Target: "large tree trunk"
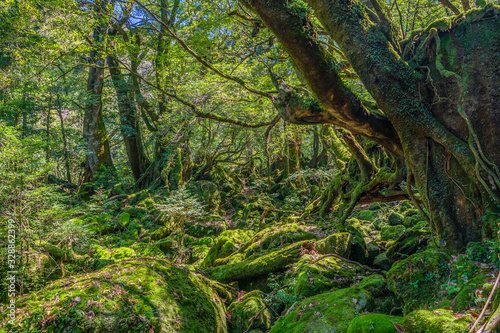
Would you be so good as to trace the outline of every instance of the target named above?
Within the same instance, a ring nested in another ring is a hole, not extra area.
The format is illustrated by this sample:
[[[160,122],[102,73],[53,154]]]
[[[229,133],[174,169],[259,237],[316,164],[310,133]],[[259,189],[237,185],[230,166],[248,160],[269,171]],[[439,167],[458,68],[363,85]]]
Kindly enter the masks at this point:
[[[500,8],[491,6],[481,11],[471,11],[462,18],[420,33],[401,46],[395,38],[397,34],[377,1],[371,1],[374,10],[367,10],[362,2],[351,0],[308,0],[315,15],[327,32],[338,44],[385,117],[370,113],[340,81],[338,70],[329,65],[331,61],[317,39],[308,9],[288,1],[270,2],[262,0],[247,0],[246,5],[258,14],[283,45],[323,108],[306,106],[284,109],[284,119],[297,122],[314,118],[317,122],[336,124],[376,141],[394,154],[403,156],[427,208],[435,231],[446,240],[449,247],[460,248],[468,242],[491,236],[490,227],[480,221],[486,209],[497,209],[500,183],[499,179],[500,153],[497,147],[500,121],[498,114],[500,103]]]
[[[102,104],[102,93],[104,78],[104,71],[105,61],[98,51],[95,49],[90,52],[90,62],[88,79],[87,84],[87,90],[89,94],[89,98],[86,104],[84,119],[84,124],[83,133],[87,148],[87,154],[85,164],[85,175],[84,177],[86,182],[93,180],[96,173],[105,170],[112,170],[114,169],[111,157],[108,137],[103,119]],[[93,35],[93,39],[97,44],[102,43],[106,27],[101,21],[94,30]],[[101,8],[105,8],[106,4],[104,3]],[[98,8],[98,11],[103,9]],[[95,15],[100,15],[99,12]]]
[[[135,179],[138,180],[148,167],[150,163],[144,151],[139,123],[137,117],[136,109],[131,94],[133,90],[132,86],[122,74],[114,57],[110,55],[107,58],[110,72],[117,97],[120,116],[121,130],[125,145],[130,166]]]

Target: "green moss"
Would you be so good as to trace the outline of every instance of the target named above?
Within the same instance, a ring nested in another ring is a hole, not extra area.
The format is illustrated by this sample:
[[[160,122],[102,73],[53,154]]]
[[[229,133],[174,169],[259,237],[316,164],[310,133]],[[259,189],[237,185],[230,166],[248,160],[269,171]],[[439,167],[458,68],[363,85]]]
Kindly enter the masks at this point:
[[[333,234],[327,237],[316,242],[315,248],[318,253],[323,254],[331,254],[329,253],[337,254],[347,259],[350,255],[351,245],[351,235],[346,232],[344,233],[339,233]]]
[[[467,244],[466,252],[468,257],[468,258],[474,261],[477,261],[485,263],[491,262],[492,258],[492,255],[484,244],[480,242],[471,242]]]
[[[98,245],[93,245],[93,257],[97,259],[106,260],[112,260],[117,261],[125,259],[130,259],[136,257],[136,253],[134,249],[127,247],[123,247],[111,249],[107,249]]]
[[[34,293],[19,300],[18,309],[22,310],[17,317],[18,331],[22,332],[44,330],[48,332],[60,331],[61,327],[69,332],[148,332],[153,331],[172,332],[227,332],[224,306],[216,293],[216,288],[213,283],[202,276],[174,266],[166,261],[147,259],[141,259],[114,264],[94,273],[74,276],[68,279],[55,281],[39,292]]]
[[[240,249],[243,244],[249,241],[252,234],[252,232],[239,229],[235,229],[233,230],[227,230],[223,232],[216,238],[213,246],[211,247],[203,261],[200,265],[200,267],[210,267],[214,266],[217,259],[225,258],[229,256],[235,252]]]
[[[404,333],[440,333],[444,332],[449,333],[468,333],[468,325],[471,320],[471,316],[464,316],[457,319],[451,315],[454,313],[450,310],[438,309],[433,311],[425,310],[417,310],[404,317],[403,323]]]
[[[283,284],[291,286],[291,293],[296,296],[308,297],[328,291],[334,288],[344,288],[350,286],[356,277],[364,272],[357,266],[349,264],[339,259],[332,257],[326,258],[315,264],[312,263],[313,259],[308,255],[304,255],[287,273]]]
[[[386,315],[384,314],[373,313],[371,314],[362,315],[353,319],[348,328],[347,333],[397,333],[394,323],[399,324],[401,323],[403,319],[402,317]]]
[[[430,239],[430,232],[427,230],[420,230],[410,229],[398,238],[396,242],[392,244],[386,252],[386,256],[390,262],[393,262],[404,259],[425,247]]]
[[[458,286],[462,287],[466,282],[474,277],[479,271],[479,266],[471,260],[465,256],[460,256],[455,263],[452,268],[452,272],[451,279],[457,282]]]
[[[457,311],[462,311],[467,309],[471,307],[476,307],[484,305],[484,302],[488,296],[492,286],[485,282],[487,276],[479,275],[467,282],[463,287],[458,294],[455,299],[455,304],[453,309]],[[478,300],[482,300],[478,302]]]
[[[130,221],[130,214],[128,213],[121,213],[118,220],[118,224],[122,226],[127,226]]]
[[[406,259],[394,264],[387,274],[387,279],[389,287],[396,295],[404,300],[405,304],[405,312],[414,309],[426,303],[438,295],[442,284],[446,282],[450,274],[449,264],[451,260],[451,256],[438,250],[431,249],[420,253],[414,254]]]
[[[406,228],[402,225],[396,225],[394,226],[385,226],[381,228],[381,240],[384,241],[396,240],[405,232]]]
[[[362,211],[358,211],[356,215],[356,218],[360,220],[370,221],[374,221],[374,220],[377,216],[375,212],[371,210],[360,210]]]
[[[244,295],[241,299],[234,302],[229,306],[228,311],[230,314],[230,327],[229,331],[234,333],[247,332],[251,330],[262,330],[266,331],[270,329],[271,318],[270,314],[265,305],[262,299],[263,293],[259,290],[254,290]]]
[[[303,242],[298,242],[281,249],[271,252],[261,256],[256,256],[253,258],[247,258],[243,261],[231,264],[228,264],[207,269],[206,272],[216,280],[223,282],[229,282],[265,276],[272,272],[282,271],[287,266],[299,260],[305,250],[312,250],[314,244],[310,241],[301,241]]]
[[[393,212],[390,213],[387,219],[387,221],[389,225],[394,226],[402,224],[404,220],[404,216],[403,215],[393,211]]]
[[[372,310],[374,303],[370,293],[360,288],[354,287],[342,289],[332,292],[320,294],[301,301],[292,309],[288,315],[281,317],[271,329],[270,333],[279,333],[283,332],[292,333],[315,332],[346,332],[351,321],[361,313],[361,311]]]

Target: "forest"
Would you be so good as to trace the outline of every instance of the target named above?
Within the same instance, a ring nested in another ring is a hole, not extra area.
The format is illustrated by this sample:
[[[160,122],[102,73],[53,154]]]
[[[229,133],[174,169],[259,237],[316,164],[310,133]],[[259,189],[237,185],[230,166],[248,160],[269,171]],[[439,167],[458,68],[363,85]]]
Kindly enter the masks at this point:
[[[491,0],[1,0],[0,9],[0,332],[331,333],[500,333],[500,61],[500,2]]]

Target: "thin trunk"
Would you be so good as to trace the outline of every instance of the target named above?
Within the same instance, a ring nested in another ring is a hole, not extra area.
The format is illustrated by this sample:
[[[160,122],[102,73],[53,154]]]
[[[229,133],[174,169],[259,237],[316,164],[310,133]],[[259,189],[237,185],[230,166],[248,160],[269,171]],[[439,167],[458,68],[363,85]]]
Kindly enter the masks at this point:
[[[45,149],[46,157],[45,155],[46,161],[47,164],[50,160],[50,131],[51,111],[51,106],[52,102],[51,98],[49,98],[47,110],[46,123],[46,145]]]
[[[63,140],[63,149],[64,153],[65,163],[66,178],[67,182],[72,183],[71,176],[70,167],[69,154],[67,146],[67,140],[66,133],[64,125],[64,121],[62,113],[61,105],[59,100],[59,96],[57,96],[57,110],[60,121],[61,127],[61,132]]]

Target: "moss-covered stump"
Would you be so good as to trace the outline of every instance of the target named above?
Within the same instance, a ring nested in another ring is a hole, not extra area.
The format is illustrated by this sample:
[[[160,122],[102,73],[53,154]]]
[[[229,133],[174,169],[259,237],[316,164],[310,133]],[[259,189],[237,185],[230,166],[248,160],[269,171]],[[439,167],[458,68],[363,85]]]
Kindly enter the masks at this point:
[[[262,298],[263,293],[257,289],[244,295],[241,299],[234,302],[229,306],[228,311],[230,313],[229,332],[234,333],[248,332],[251,330],[261,330],[266,331],[270,329],[271,317],[269,311],[267,310]]]
[[[302,241],[290,245],[282,249],[278,249],[274,251],[261,256],[257,256],[247,259],[237,262],[210,268],[205,271],[216,280],[223,282],[229,282],[242,280],[259,277],[267,276],[269,273],[283,271],[289,265],[299,260],[303,254],[314,249],[314,243],[311,241]]]
[[[361,311],[366,310],[370,311],[373,307],[373,302],[372,295],[364,289],[354,287],[342,289],[332,292],[320,294],[303,300],[296,304],[287,315],[281,317],[271,329],[270,333],[280,333],[285,332],[289,333],[322,332],[346,332],[351,321],[360,314]]]
[[[388,225],[390,226],[385,226],[381,228],[381,240],[383,241],[398,240],[399,237],[404,234],[406,228],[402,225],[396,225],[392,226]]]
[[[396,333],[397,331],[394,324],[399,324],[403,321],[403,317],[393,316],[383,314],[373,313],[371,314],[362,315],[353,319],[348,328],[347,333]]]
[[[252,232],[239,229],[233,230],[227,230],[221,233],[215,240],[215,244],[209,250],[207,255],[204,259],[200,265],[200,267],[211,267],[216,266],[221,263],[216,263],[217,259],[225,258],[229,256],[241,248],[242,244],[250,240]]]
[[[404,300],[405,304],[405,312],[408,312],[428,302],[434,297],[439,297],[438,294],[441,290],[441,285],[446,282],[450,275],[449,263],[451,262],[451,256],[444,252],[434,249],[430,249],[420,253],[414,254],[406,259],[394,264],[387,274],[387,279],[389,287],[396,295]]]
[[[316,242],[315,248],[318,253],[323,254],[337,254],[347,259],[350,255],[351,247],[351,235],[346,232],[344,233],[338,233],[330,235],[327,237]]]
[[[393,245],[386,251],[386,255],[389,261],[392,263],[399,260],[405,259],[409,256],[415,253],[420,249],[424,248],[427,244],[430,238],[430,232],[427,230],[418,230],[410,229],[401,235]]]
[[[465,333],[469,332],[468,325],[472,321],[472,316],[462,316],[460,315],[454,316],[451,310],[438,309],[436,310],[417,310],[404,317],[403,323],[404,333]]]
[[[19,300],[17,309],[16,326],[12,328],[12,332],[26,332],[30,331],[54,332],[58,331],[73,332],[180,332],[227,332],[226,318],[223,304],[216,292],[221,288],[219,284],[187,270],[174,266],[166,261],[150,259],[136,259],[111,265],[94,273],[77,275],[70,278],[55,281],[40,291],[24,297]]]
[[[334,288],[346,288],[353,284],[358,276],[365,272],[360,267],[349,264],[339,259],[332,257],[326,258],[314,264],[314,257],[309,255],[305,255],[287,272],[284,284],[292,286],[292,294],[298,296],[308,297],[328,291]]]

